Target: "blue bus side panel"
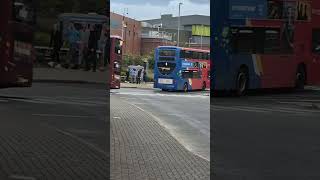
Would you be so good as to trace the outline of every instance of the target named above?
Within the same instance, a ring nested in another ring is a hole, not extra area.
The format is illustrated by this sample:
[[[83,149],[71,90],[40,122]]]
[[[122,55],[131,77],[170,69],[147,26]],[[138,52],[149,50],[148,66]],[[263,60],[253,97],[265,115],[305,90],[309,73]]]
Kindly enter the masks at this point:
[[[230,90],[235,89],[237,76],[240,66],[243,65],[247,66],[249,70],[250,81],[249,84],[249,88],[257,88],[261,87],[261,80],[260,76],[255,72],[258,72],[256,63],[255,62],[256,60],[253,55],[232,55],[230,44],[231,40],[230,35],[230,26],[247,26],[247,21],[242,17],[259,17],[263,18],[265,15],[266,5],[266,1],[256,0],[249,0],[240,2],[240,3],[236,0],[217,0],[212,3],[213,7],[212,8],[211,15],[212,19],[211,26],[213,34],[213,38],[211,40],[212,46],[211,55],[211,61],[213,65],[211,73],[211,88],[215,90]],[[242,11],[232,11],[232,6],[240,6],[237,8],[233,8],[233,10],[242,10],[240,9],[246,6],[250,6],[246,9],[258,9],[252,8],[260,5],[258,4],[263,4],[263,7],[260,7],[260,10],[253,12],[245,12],[244,15]],[[241,19],[230,19],[230,16],[234,18],[236,17]]]
[[[248,18],[257,19],[265,19],[267,16],[267,0],[229,0],[230,1],[229,8],[229,18],[232,19],[244,19]]]

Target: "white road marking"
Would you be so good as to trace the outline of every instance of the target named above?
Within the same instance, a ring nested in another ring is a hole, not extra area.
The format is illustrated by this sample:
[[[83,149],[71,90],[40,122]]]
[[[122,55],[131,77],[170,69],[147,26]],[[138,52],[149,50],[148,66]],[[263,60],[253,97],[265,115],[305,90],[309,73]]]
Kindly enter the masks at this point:
[[[30,103],[41,104],[58,104],[54,102],[42,101],[36,100],[26,99],[11,99],[9,100],[24,102]]]
[[[139,105],[147,105],[151,103],[145,103],[139,102],[141,103],[137,102],[135,102],[132,104]]]
[[[209,98],[209,96],[205,94],[200,94],[202,95],[196,94],[170,94],[154,93],[133,93],[125,92],[121,92],[117,94],[119,95],[123,95],[140,96],[153,96],[170,97],[179,97],[186,98],[184,97],[193,98],[207,98],[205,99]],[[127,98],[130,99],[137,99],[135,98]]]
[[[53,104],[51,105],[60,104],[66,104],[84,106],[106,106],[108,103],[106,98],[105,101],[100,101],[104,98],[100,99],[96,98],[86,98],[68,97],[60,96],[56,97],[38,96],[30,96],[26,98],[7,98],[3,100],[4,102],[13,101],[17,101],[29,103],[42,104]],[[0,103],[2,100],[3,99],[0,99]]]
[[[82,103],[80,102],[63,100],[53,99],[45,98],[47,99],[35,99],[42,102],[47,102],[51,103],[51,102],[59,104],[65,104],[74,105],[89,106],[95,106],[98,104],[94,104],[86,102]]]
[[[9,178],[13,180],[35,180],[37,179],[33,177],[29,177],[20,175],[10,175]]]
[[[32,114],[32,116],[36,116],[49,117],[57,117],[72,118],[93,118],[93,116],[86,116],[72,115],[68,115],[54,114]]]
[[[220,110],[232,110],[241,111],[252,112],[267,113],[270,111],[262,110],[260,108],[260,110],[253,108],[249,107],[251,108],[245,107],[239,107],[223,106],[212,105],[210,106],[214,108],[215,111],[215,109]]]
[[[277,107],[279,108],[264,108],[260,107],[244,106],[246,107],[240,106],[225,106],[215,105],[211,105],[211,107],[217,110],[231,110],[244,111],[251,112],[268,113],[278,112],[285,113],[297,114],[301,114],[305,115],[307,113],[320,113],[320,111],[318,110],[308,110],[293,108]]]

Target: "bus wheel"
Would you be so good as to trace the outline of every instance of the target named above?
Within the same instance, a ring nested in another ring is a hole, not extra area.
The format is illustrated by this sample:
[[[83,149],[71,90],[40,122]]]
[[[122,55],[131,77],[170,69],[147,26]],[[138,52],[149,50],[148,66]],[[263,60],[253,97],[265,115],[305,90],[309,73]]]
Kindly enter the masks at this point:
[[[183,87],[183,91],[186,92],[188,92],[188,84],[186,82]]]
[[[202,90],[205,91],[206,87],[206,82],[203,82]]]
[[[240,96],[245,95],[246,91],[248,87],[247,88],[248,82],[248,74],[246,70],[247,69],[242,68],[238,74],[237,78],[236,95]]]
[[[304,67],[300,66],[297,71],[296,76],[296,81],[295,85],[296,89],[301,90],[303,90],[305,85],[306,75]]]

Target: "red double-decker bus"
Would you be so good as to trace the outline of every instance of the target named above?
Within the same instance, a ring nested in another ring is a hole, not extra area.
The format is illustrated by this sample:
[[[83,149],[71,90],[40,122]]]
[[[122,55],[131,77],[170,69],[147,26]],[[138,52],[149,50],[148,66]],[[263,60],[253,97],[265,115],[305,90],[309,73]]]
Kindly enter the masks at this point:
[[[250,89],[258,89],[292,87],[303,89],[305,85],[320,85],[320,0],[222,0],[213,2],[212,17],[213,46],[212,59],[214,65],[212,73],[212,90],[235,90],[240,96]]]
[[[110,58],[109,62],[108,69],[110,73],[110,88],[114,89],[118,89],[120,88],[121,76],[121,71],[122,53],[123,39],[119,36],[111,36],[110,39],[110,53],[109,58]]]
[[[35,20],[35,10],[34,5],[32,0],[1,0],[0,3],[0,88],[17,87],[30,87],[32,84],[33,71],[34,49],[32,44],[33,40]]]

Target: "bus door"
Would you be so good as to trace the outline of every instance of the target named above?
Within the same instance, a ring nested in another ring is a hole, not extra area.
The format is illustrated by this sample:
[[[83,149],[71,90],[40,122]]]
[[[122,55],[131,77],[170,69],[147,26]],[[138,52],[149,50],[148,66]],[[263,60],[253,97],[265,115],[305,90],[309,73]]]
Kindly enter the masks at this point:
[[[209,62],[201,62],[200,65],[201,74],[202,84],[202,88],[204,85],[206,89],[207,88],[210,86],[210,67]]]
[[[193,89],[201,89],[202,87],[203,82],[202,81],[202,72],[200,68],[199,67],[200,62],[193,62],[193,67],[191,68],[187,68],[187,69],[182,71],[182,77],[192,88]]]

